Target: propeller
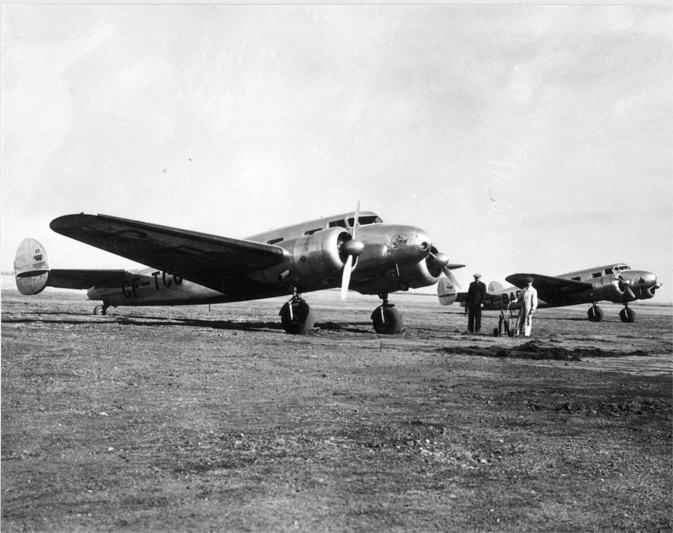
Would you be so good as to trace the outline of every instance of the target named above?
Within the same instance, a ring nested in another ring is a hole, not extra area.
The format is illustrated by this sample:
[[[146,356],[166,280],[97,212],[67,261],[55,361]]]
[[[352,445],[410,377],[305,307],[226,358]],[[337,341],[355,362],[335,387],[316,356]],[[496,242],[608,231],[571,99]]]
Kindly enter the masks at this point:
[[[461,289],[462,287],[455,276],[452,274],[451,270],[448,264],[441,269],[448,278],[458,289]],[[465,265],[450,265],[456,268],[461,267]]]
[[[621,275],[617,276],[620,281],[620,288],[630,296],[631,298],[636,299],[636,297],[632,290],[630,286],[633,284],[632,280],[623,278]]]
[[[356,208],[351,235],[351,239],[342,244],[342,252],[348,255],[343,271],[341,287],[341,299],[345,300],[346,298],[350,282],[354,258],[360,255],[364,250],[364,245],[362,242],[355,240],[356,229],[358,225],[360,206],[360,202],[358,201]]]

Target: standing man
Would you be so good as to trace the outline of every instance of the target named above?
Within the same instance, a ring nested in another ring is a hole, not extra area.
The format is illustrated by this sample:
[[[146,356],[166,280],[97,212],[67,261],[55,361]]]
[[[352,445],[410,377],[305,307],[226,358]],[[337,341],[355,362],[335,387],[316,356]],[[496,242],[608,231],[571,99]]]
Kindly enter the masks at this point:
[[[515,335],[518,336],[522,334],[527,337],[530,336],[532,325],[532,315],[535,311],[538,305],[538,300],[537,291],[533,286],[534,279],[531,277],[527,277],[527,287],[524,288],[517,299],[517,302],[521,302]]]
[[[479,333],[481,326],[481,315],[482,309],[487,293],[485,284],[479,280],[481,276],[478,272],[473,275],[475,281],[470,284],[467,294],[466,301],[466,307],[468,311],[468,333]]]

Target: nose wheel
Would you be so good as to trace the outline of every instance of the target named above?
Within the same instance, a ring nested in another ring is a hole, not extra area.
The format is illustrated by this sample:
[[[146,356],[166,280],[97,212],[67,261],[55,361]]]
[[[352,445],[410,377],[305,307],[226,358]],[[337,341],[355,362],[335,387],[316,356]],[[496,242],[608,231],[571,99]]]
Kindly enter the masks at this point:
[[[292,298],[284,304],[279,313],[281,317],[281,321],[283,328],[287,333],[294,334],[299,334],[306,333],[312,330],[315,323],[315,319],[313,311],[306,301],[301,298],[299,294],[295,291]]]
[[[379,295],[383,302],[381,305],[373,311],[371,317],[373,321],[373,326],[376,332],[380,334],[394,334],[399,333],[404,329],[404,325],[402,315],[395,307],[394,305],[388,302],[387,294]]]

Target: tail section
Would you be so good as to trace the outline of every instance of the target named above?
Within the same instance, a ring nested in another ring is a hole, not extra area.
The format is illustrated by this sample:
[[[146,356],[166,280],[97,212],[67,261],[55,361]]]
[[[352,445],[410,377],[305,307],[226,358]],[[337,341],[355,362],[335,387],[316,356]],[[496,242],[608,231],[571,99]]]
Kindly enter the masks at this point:
[[[37,241],[31,238],[27,238],[22,241],[16,253],[14,265],[16,284],[20,293],[24,295],[34,295],[39,293],[46,287],[49,276],[49,267],[46,253],[42,245]]]
[[[455,286],[453,282],[449,279],[443,276],[439,281],[437,289],[438,298],[441,305],[446,306],[453,304],[456,300],[457,296],[457,291]]]
[[[491,281],[488,287],[488,293],[492,293],[500,291],[502,291],[504,288],[499,282],[495,281]]]

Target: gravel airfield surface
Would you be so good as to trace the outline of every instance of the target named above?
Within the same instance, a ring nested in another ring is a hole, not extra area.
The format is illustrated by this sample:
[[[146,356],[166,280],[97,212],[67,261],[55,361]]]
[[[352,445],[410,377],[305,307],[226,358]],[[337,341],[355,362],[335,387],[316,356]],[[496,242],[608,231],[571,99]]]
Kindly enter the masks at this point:
[[[440,307],[434,295],[393,294],[391,300],[404,315],[406,328],[399,336],[376,335],[369,317],[380,300],[351,293],[344,303],[336,290],[304,295],[316,312],[316,331],[296,337],[283,333],[278,315],[283,299],[194,307],[110,308],[107,316],[94,316],[83,292],[49,290],[33,297],[23,297],[3,279],[2,310],[2,532],[193,531],[310,532],[507,531],[671,531],[673,511],[672,385],[673,367],[673,307],[653,304],[631,305],[638,314],[636,324],[621,324],[618,305],[605,304],[605,322],[588,323],[585,306],[537,311],[531,338],[492,337],[498,314],[484,312],[482,335],[465,334],[467,318],[460,307]]]

